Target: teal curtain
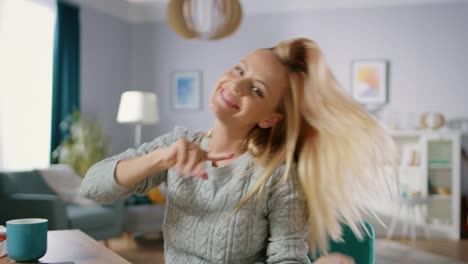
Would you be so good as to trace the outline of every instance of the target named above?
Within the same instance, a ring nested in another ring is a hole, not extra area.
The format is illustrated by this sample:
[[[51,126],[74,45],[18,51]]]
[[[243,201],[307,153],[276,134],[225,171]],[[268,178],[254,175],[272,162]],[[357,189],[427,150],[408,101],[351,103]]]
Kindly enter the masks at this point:
[[[60,123],[70,115],[74,111],[80,111],[80,33],[79,8],[66,2],[58,0],[57,5],[57,12],[54,45],[53,72],[52,119],[51,128],[51,144],[50,149],[51,159],[51,163],[56,163],[52,156],[52,152],[56,149],[67,136],[68,132],[60,128]]]

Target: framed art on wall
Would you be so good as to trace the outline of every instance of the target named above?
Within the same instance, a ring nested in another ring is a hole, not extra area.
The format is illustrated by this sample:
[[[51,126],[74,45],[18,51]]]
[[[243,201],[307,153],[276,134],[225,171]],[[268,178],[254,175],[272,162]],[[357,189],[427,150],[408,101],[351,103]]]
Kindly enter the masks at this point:
[[[201,108],[201,71],[191,70],[189,71],[176,71],[172,73],[171,78],[171,105],[174,110],[196,110]]]
[[[386,104],[388,101],[388,61],[374,59],[372,60],[356,60],[352,61],[351,78],[351,89],[353,98],[362,104],[379,105]]]

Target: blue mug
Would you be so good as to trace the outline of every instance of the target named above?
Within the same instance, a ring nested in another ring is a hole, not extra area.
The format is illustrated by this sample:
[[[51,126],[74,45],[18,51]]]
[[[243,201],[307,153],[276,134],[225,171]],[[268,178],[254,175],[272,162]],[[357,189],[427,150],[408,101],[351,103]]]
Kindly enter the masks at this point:
[[[48,219],[30,218],[20,219],[10,220],[6,222],[7,228],[7,253],[10,258],[19,262],[30,262],[35,261],[44,256],[47,250],[47,241]]]

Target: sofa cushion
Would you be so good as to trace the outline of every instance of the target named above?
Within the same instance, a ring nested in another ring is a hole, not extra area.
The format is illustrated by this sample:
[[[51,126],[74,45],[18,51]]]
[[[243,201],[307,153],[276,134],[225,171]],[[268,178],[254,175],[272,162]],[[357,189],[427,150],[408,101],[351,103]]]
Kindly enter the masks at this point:
[[[124,230],[128,232],[161,232],[163,227],[164,215],[165,207],[161,205],[158,205],[143,205],[127,206],[126,209],[125,219],[124,226]]]
[[[75,172],[71,166],[63,164],[52,164],[48,168],[39,170],[40,173],[44,180],[47,184],[64,202],[69,203],[78,204],[84,206],[95,206],[99,205],[95,202],[82,196],[79,191],[82,182],[82,178]]]
[[[94,207],[83,207],[76,205],[67,205],[67,213],[69,217],[70,228],[73,229],[90,230],[101,229],[107,229],[112,222],[117,221],[118,216],[116,215],[115,211],[110,208],[100,206]]]

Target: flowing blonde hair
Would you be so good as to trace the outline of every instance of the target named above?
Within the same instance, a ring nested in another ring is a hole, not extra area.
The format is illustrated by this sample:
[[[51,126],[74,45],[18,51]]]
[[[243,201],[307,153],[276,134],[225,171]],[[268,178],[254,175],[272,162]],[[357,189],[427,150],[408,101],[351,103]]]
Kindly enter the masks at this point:
[[[368,202],[379,198],[384,194],[390,194],[393,189],[389,188],[392,183],[385,168],[394,168],[396,152],[393,140],[363,107],[347,95],[340,87],[330,70],[320,49],[316,43],[308,39],[301,38],[284,41],[270,49],[287,69],[289,78],[289,89],[278,109],[286,115],[282,122],[270,129],[255,128],[246,140],[248,149],[265,168],[251,192],[246,195],[240,203],[239,208],[257,194],[262,193],[271,174],[282,163],[286,168],[282,180],[286,181],[290,175],[296,175],[307,202],[310,230],[308,241],[311,250],[314,255],[317,249],[323,253],[327,253],[329,237],[340,242],[342,233],[341,222],[349,225],[356,235],[361,239],[363,230],[362,218],[365,213],[373,213]],[[297,174],[291,174],[294,165],[297,167]]]

